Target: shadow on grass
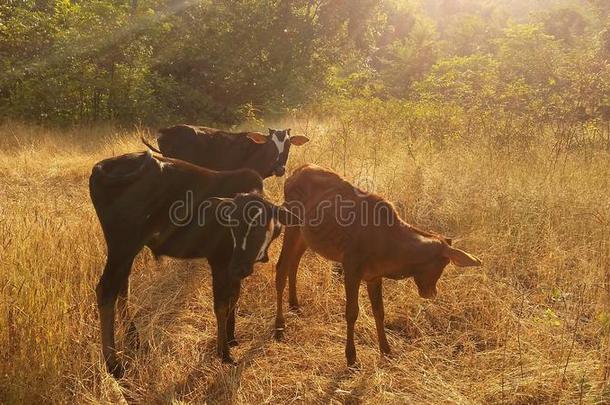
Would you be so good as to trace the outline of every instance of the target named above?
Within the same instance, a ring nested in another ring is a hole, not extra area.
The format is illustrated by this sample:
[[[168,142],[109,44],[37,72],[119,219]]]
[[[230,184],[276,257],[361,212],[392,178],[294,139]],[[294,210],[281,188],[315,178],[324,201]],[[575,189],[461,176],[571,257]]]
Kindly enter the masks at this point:
[[[269,343],[269,336],[266,334],[248,342],[249,348],[239,359],[237,365],[222,364],[216,354],[216,333],[213,338],[207,340],[201,348],[201,357],[186,376],[180,379],[167,381],[159,390],[151,387],[153,392],[143,393],[143,397],[124,395],[128,403],[156,402],[161,400],[186,401],[213,403],[232,403],[238,391],[242,373],[261,352],[265,344]],[[157,307],[163,307],[162,320],[166,326],[175,320],[195,296],[199,288],[203,288],[205,283],[211,283],[210,267],[204,262],[177,261],[168,266],[162,262],[157,264],[161,272],[173,272],[172,276],[165,277],[160,276],[155,284],[149,287],[147,291],[139,291],[139,296],[147,296],[147,304],[135,315],[136,321],[148,316],[147,312],[155,312]],[[163,376],[150,375],[147,379],[158,380]],[[239,313],[236,333],[239,340]],[[217,326],[214,321],[209,327],[215,331]],[[129,383],[124,385],[125,392],[129,392]],[[146,355],[140,350],[139,355]],[[213,301],[211,295],[208,300]],[[159,301],[153,298],[160,297]]]
[[[400,317],[385,322],[386,331],[391,333],[398,337],[403,338],[407,343],[421,337],[422,333],[421,329],[411,319],[404,317]]]
[[[370,373],[361,370],[362,366],[357,369],[346,368],[335,372],[330,381],[323,390],[321,396],[313,401],[315,403],[325,404],[332,403],[340,403],[350,405],[356,405],[362,403],[361,399],[367,387],[367,382],[370,378]],[[358,379],[357,385],[353,388],[348,390],[341,388],[354,379]]]
[[[144,267],[141,271],[161,274],[155,277],[155,281],[144,290],[140,289],[130,297],[130,305],[139,334],[140,344],[138,348],[129,345],[120,316],[117,316],[115,323],[118,327],[117,340],[118,346],[123,348],[123,359],[126,364],[128,378],[119,382],[122,390],[124,399],[129,403],[151,402],[146,387],[138,386],[138,370],[132,369],[140,364],[146,370],[150,370],[149,357],[152,347],[164,347],[163,342],[166,338],[163,334],[156,336],[166,326],[171,325],[184,309],[188,306],[189,300],[194,299],[198,290],[207,282],[211,283],[210,272],[208,265],[201,262],[180,261],[168,262],[168,260],[154,261],[142,256]],[[163,377],[154,372],[149,377],[153,382]],[[161,323],[161,329],[151,324],[153,318],[155,323]],[[135,379],[129,378],[130,373]],[[158,311],[162,311],[161,317]]]
[[[234,403],[240,386],[242,374],[263,351],[264,346],[270,342],[268,335],[258,337],[252,344],[250,348],[244,353],[235,365],[223,364],[218,368],[207,387],[205,394],[197,396],[196,391],[202,381],[210,378],[206,370],[206,365],[202,365],[193,369],[182,381],[167,387],[165,398],[171,397],[175,400],[192,400],[191,395],[195,393],[197,402],[201,402],[210,404],[225,403]],[[218,362],[221,360],[207,356],[202,362]],[[214,341],[210,349],[212,353],[216,350]]]

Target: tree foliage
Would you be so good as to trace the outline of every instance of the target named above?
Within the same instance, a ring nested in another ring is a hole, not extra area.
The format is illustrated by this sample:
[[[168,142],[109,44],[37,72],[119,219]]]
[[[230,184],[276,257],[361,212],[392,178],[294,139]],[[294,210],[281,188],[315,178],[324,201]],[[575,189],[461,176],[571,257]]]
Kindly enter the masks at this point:
[[[73,123],[103,121],[156,124],[180,121],[233,124],[247,116],[277,113],[329,99],[377,98],[450,104],[471,112],[499,111],[551,121],[560,116],[602,120],[610,102],[609,87],[610,33],[608,1],[583,0],[541,1],[512,0],[505,2],[485,0],[244,0],[8,0],[0,6],[0,113],[3,117],[60,123]]]

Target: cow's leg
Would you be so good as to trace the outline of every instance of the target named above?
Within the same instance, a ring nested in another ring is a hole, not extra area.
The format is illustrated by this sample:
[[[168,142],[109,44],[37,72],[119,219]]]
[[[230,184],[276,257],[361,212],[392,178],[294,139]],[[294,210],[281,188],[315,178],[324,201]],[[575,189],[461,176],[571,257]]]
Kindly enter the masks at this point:
[[[343,263],[345,284],[346,302],[345,314],[347,326],[347,336],[345,349],[345,353],[347,361],[347,365],[351,367],[355,365],[357,360],[354,339],[354,333],[355,323],[358,317],[359,309],[358,299],[361,276],[360,266],[355,263],[351,263],[349,260]]]
[[[227,327],[228,343],[230,347],[237,346],[238,342],[235,337],[235,320],[237,304],[239,299],[241,286],[241,282],[236,282],[233,286],[233,293],[231,301],[231,308],[228,319],[227,323]]]
[[[124,368],[117,358],[114,333],[115,305],[119,292],[124,285],[129,276],[134,257],[137,252],[128,252],[124,250],[116,251],[109,247],[107,262],[104,271],[96,288],[97,303],[100,319],[102,343],[102,349],[107,369],[115,378],[121,378],[124,373]]]
[[[127,276],[124,280],[120,288],[117,301],[117,309],[123,321],[127,325],[126,334],[126,339],[136,350],[140,345],[139,336],[128,305],[130,286],[129,278]]]
[[[285,327],[285,322],[283,312],[283,292],[285,288],[288,275],[290,273],[294,284],[291,283],[291,288],[294,288],[293,294],[294,302],[298,306],[296,299],[296,274],[300,260],[307,247],[305,242],[298,227],[287,227],[284,237],[282,248],[276,268],[276,307],[275,336],[278,341],[283,337],[283,331]]]
[[[228,265],[215,263],[211,262],[212,272],[214,310],[217,322],[217,353],[224,363],[235,363],[230,354],[230,349],[228,343],[228,322],[231,309],[233,290],[228,272]]]
[[[289,305],[289,309],[294,312],[300,312],[300,306],[298,300],[296,288],[297,288],[297,276],[298,264],[289,269],[288,277],[289,287],[289,300],[288,298]],[[300,262],[300,256],[299,259]]]
[[[289,309],[292,311],[299,311],[299,305],[297,295],[297,277],[298,267],[303,254],[308,249],[299,227],[293,227],[294,231],[294,238],[296,239],[293,243],[294,249],[290,256],[293,260],[289,260],[288,270],[289,288]]]
[[[380,350],[383,354],[390,354],[390,347],[387,341],[384,324],[384,310],[382,292],[382,279],[372,281],[367,283],[367,290],[375,320],[379,346]]]

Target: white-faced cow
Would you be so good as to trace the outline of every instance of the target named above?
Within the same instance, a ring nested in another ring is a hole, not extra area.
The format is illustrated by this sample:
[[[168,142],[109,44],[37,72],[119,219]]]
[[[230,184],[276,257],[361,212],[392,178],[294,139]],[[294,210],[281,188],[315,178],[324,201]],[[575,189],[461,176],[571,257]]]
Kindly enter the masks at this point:
[[[214,307],[217,323],[217,352],[224,362],[232,362],[229,346],[235,343],[235,308],[239,295],[241,279],[251,274],[254,262],[265,261],[269,245],[292,216],[284,209],[268,202],[259,194],[262,190],[262,178],[254,171],[247,169],[224,172],[217,172],[174,159],[152,156],[151,152],[130,154],[104,160],[95,165],[90,176],[90,195],[102,228],[107,246],[107,262],[96,289],[102,336],[102,347],[107,369],[116,377],[122,377],[124,369],[116,354],[114,333],[115,303],[124,320],[130,319],[127,307],[129,288],[129,276],[134,258],[144,246],[148,246],[155,256],[169,256],[179,258],[207,258],[212,272]],[[130,320],[126,336],[137,343],[137,334],[134,323]]]
[[[159,148],[155,148],[142,138],[143,142],[151,149],[168,157],[179,159],[214,170],[233,170],[247,168],[257,171],[264,179],[271,176],[283,176],[291,145],[301,146],[310,140],[306,137],[301,135],[290,135],[291,129],[280,130],[270,129],[268,135],[257,132],[245,132],[235,133],[207,127],[184,125],[177,125],[159,131],[157,141]]]

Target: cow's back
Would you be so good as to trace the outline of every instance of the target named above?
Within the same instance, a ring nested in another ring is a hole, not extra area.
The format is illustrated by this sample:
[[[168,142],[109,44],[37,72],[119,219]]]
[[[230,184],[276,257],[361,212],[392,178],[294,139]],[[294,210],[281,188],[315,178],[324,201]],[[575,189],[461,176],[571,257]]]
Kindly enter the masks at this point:
[[[108,243],[117,242],[108,239],[110,235],[122,235],[129,240],[142,240],[158,255],[168,255],[178,257],[205,257],[219,245],[232,246],[231,236],[215,223],[214,213],[202,211],[210,197],[233,197],[237,194],[263,190],[262,178],[255,172],[248,169],[224,172],[213,171],[178,160],[162,157],[153,157],[149,154],[130,154],[102,161],[95,165],[90,178],[90,194]]]
[[[252,153],[256,146],[240,133],[232,133],[208,127],[194,127],[186,125],[179,125],[160,130],[160,134],[157,140],[161,153],[167,157],[178,159],[200,166],[219,171],[232,170],[251,167],[244,163]]]
[[[103,228],[105,229],[113,223],[127,223],[131,225],[139,225],[143,223],[151,208],[161,194],[163,189],[158,187],[162,169],[160,164],[154,159],[150,153],[133,153],[103,160],[97,163],[92,170],[89,180],[89,188],[90,196]]]
[[[315,165],[306,165],[297,169],[291,177],[287,179],[285,187],[285,200],[296,209],[303,220],[302,234],[308,246],[326,258],[336,261],[341,261],[345,250],[353,242],[359,231],[358,220],[357,197],[352,186],[338,175]]]
[[[337,174],[315,165],[306,165],[297,169],[285,184],[285,200],[296,209],[303,220],[302,234],[310,248],[329,259],[342,262],[343,254],[348,250],[367,257],[375,256],[384,250],[385,238],[402,226],[402,222],[391,203],[379,196],[364,191],[354,186]]]

